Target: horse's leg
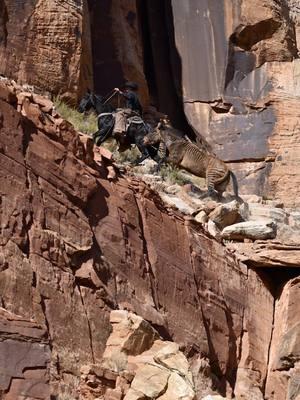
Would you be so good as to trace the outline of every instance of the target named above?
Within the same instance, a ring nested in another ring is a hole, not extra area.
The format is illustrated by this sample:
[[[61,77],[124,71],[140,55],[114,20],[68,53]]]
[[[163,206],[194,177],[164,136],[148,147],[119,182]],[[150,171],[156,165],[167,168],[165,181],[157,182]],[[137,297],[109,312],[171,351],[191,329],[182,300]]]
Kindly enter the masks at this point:
[[[136,143],[136,145],[138,149],[141,153],[142,154],[135,162],[136,166],[137,165],[141,163],[146,159],[150,157],[150,155],[146,147],[146,146],[143,145],[139,143]]]
[[[142,155],[133,164],[137,165],[144,161],[145,159],[149,157],[149,154],[143,143],[143,141],[144,135],[140,132],[138,127],[134,124],[130,124],[127,130],[126,137],[130,144],[135,145],[136,145],[138,149]]]
[[[113,118],[112,120],[100,122],[102,121],[98,120],[98,129],[99,129],[94,135],[93,133],[93,138],[96,145],[99,146],[111,135],[113,126]]]

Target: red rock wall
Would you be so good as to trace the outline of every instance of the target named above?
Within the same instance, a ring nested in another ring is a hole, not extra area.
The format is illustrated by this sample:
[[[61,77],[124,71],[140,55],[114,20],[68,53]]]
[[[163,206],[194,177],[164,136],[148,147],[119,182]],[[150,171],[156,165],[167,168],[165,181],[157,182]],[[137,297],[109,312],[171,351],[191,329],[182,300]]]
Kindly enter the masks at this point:
[[[282,201],[288,206],[299,206],[299,198],[297,194],[298,176],[294,171],[299,158],[297,122],[299,118],[299,78],[297,72],[299,68],[298,56],[299,42],[299,8],[296,2],[275,1],[269,0],[255,2],[251,1],[188,1],[172,0],[176,46],[181,58],[183,99],[186,116],[196,131],[207,139],[216,153],[223,159],[235,163],[231,166],[237,172],[242,193],[250,194],[254,193]]]
[[[129,308],[152,323],[164,338],[176,340],[193,362],[199,397],[208,390],[217,390],[222,394],[241,393],[246,389],[250,396],[255,391],[263,395],[272,325],[273,297],[258,276],[236,260],[223,246],[205,235],[201,226],[164,207],[157,195],[139,180],[119,176],[114,182],[106,180],[108,160],[102,159],[101,166],[92,162],[78,136],[66,122],[49,114],[42,114],[29,97],[20,105],[23,116],[16,110],[16,98],[4,88],[0,93],[0,98],[10,101],[0,100],[1,234],[0,302],[6,310],[41,325],[46,329],[51,355],[51,367],[48,371],[52,394],[65,393],[75,396],[79,383],[80,369],[83,364],[100,362],[110,330],[109,311],[116,308]],[[204,358],[210,360],[209,380],[212,389],[202,383],[203,374],[198,366]],[[1,389],[5,394],[7,389],[2,385]]]
[[[289,207],[299,206],[297,191],[299,183],[298,165],[299,153],[298,145],[299,93],[299,7],[297,1],[281,1],[266,0],[254,2],[249,0],[195,1],[168,0],[163,4],[158,1],[145,1],[142,6],[134,0],[97,2],[93,0],[85,1],[79,5],[74,1],[62,4],[51,1],[31,2],[0,0],[0,72],[14,78],[75,100],[89,87],[95,85],[96,91],[104,94],[127,79],[137,81],[141,88],[141,97],[145,106],[149,101],[149,89],[151,100],[164,112],[169,113],[178,126],[184,127],[183,108],[187,119],[196,133],[206,138],[215,153],[231,164],[238,176],[241,194],[255,194],[280,201]]]
[[[88,18],[86,1],[80,2],[73,0],[66,2],[32,0],[28,1],[0,0],[0,19],[1,23],[0,44],[0,73],[10,77],[21,83],[28,83],[51,93],[64,95],[68,99],[74,99],[89,87],[93,87],[93,78],[91,56],[91,46],[89,38],[89,31],[90,27],[82,16],[84,9]]]
[[[274,319],[274,329],[270,357],[269,371],[266,388],[266,393],[271,400],[291,399],[298,398],[300,391],[299,383],[300,381],[300,374],[299,363],[300,359],[299,338],[299,317],[298,317],[300,285],[299,284],[299,278],[295,278],[287,283],[278,297]]]
[[[88,0],[91,25],[94,80],[95,88],[96,92],[105,94],[111,91],[114,87],[122,85],[127,80],[138,82],[140,89],[140,95],[143,103],[147,105],[149,98],[148,89],[144,74],[142,41],[140,29],[136,0],[128,0],[124,1],[114,0],[105,0],[101,2],[94,0]]]
[[[0,378],[0,397],[9,400],[14,400],[23,396],[23,398],[46,399],[50,398],[49,374],[50,352],[46,329],[33,322],[16,315],[0,307],[0,369],[1,373]]]

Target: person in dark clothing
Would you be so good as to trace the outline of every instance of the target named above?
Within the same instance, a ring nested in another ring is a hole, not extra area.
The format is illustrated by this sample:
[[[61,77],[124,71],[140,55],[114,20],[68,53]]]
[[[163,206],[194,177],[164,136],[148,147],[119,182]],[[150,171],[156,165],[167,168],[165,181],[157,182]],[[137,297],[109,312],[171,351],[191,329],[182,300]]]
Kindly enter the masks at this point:
[[[127,82],[124,86],[124,91],[122,91],[118,88],[114,88],[115,92],[119,94],[124,97],[126,101],[125,108],[118,109],[115,115],[115,119],[114,134],[126,134],[126,128],[127,118],[137,115],[142,116],[142,107],[139,100],[137,93],[138,89],[138,85],[134,82]]]
[[[121,89],[115,88],[115,91],[121,95],[126,99],[126,103],[125,108],[127,108],[139,113],[141,116],[142,114],[142,107],[139,100],[137,93],[138,89],[138,85],[134,82],[126,82],[124,86],[124,91],[119,90]]]

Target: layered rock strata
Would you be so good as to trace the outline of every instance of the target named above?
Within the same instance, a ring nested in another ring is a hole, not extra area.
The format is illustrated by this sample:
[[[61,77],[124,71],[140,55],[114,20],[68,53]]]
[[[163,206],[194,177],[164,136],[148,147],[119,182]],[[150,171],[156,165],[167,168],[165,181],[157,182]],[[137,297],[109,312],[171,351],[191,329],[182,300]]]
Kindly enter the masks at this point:
[[[299,8],[294,1],[267,1],[251,2],[244,0],[240,2],[234,1],[207,2],[203,1],[183,2],[179,0],[173,0],[172,5],[176,46],[181,59],[183,98],[186,116],[198,134],[205,137],[219,157],[234,164],[231,166],[237,173],[242,194],[255,194],[284,202],[286,206],[294,207],[299,205],[297,164],[299,157],[299,131],[298,127],[299,111],[299,62],[298,58],[299,40]]]
[[[78,1],[72,0],[65,2],[32,0],[28,1],[0,0],[0,73],[11,77],[21,83],[28,83],[46,91],[63,96],[67,99],[75,101],[88,88],[93,88],[93,78],[91,44],[88,5],[86,0]]]
[[[94,398],[94,396],[102,396],[104,400],[116,399],[133,400],[147,400],[148,398],[162,400],[195,400],[195,393],[192,373],[187,360],[176,343],[161,340],[158,333],[146,321],[134,314],[124,311],[111,311],[110,321],[113,326],[113,331],[108,340],[102,363],[98,365],[83,366],[81,370],[81,394],[83,398]]]
[[[143,7],[134,0],[123,2],[105,0],[101,5],[94,0],[72,1],[60,4],[54,1],[23,1],[1,0],[0,5],[0,72],[22,82],[28,82],[52,93],[64,95],[68,99],[77,100],[86,89],[95,85],[97,91],[104,94],[127,79],[139,81],[144,105],[148,104],[150,90],[150,96],[163,112],[168,112],[177,124],[182,124],[183,108],[188,121],[199,137],[205,138],[219,157],[230,163],[238,175],[241,193],[258,195],[282,201],[286,206],[293,207],[300,205],[297,194],[298,180],[298,150],[299,134],[298,129],[299,109],[299,6],[296,0],[283,1],[264,0],[252,2],[248,0],[192,1],[169,0],[163,3],[145,0]]]
[[[210,393],[241,397],[255,392],[257,397],[263,399],[273,318],[273,297],[261,278],[237,260],[226,248],[209,236],[198,223],[184,218],[180,213],[165,206],[157,194],[139,179],[111,174],[111,161],[98,154],[96,163],[90,140],[82,140],[70,124],[60,118],[52,108],[30,93],[20,93],[20,89],[1,83],[0,97],[1,219],[1,257],[0,282],[1,304],[8,311],[32,320],[46,329],[51,352],[50,385],[53,397],[62,394],[77,397],[81,366],[101,362],[110,331],[109,314],[112,309],[127,309],[136,313],[153,325],[163,339],[176,341],[189,359],[198,398]],[[108,180],[108,173],[114,180]]]
[[[266,394],[269,399],[298,399],[300,392],[299,388],[300,372],[299,334],[298,305],[299,295],[300,291],[299,278],[295,278],[286,284],[278,297],[274,321],[275,326],[271,348],[270,357],[269,371],[266,388]]]
[[[46,327],[41,326],[29,320],[27,320],[0,307],[0,369],[1,373],[0,382],[0,395],[7,400],[14,400],[18,398],[47,399],[50,397],[49,374],[50,354],[51,355]]]

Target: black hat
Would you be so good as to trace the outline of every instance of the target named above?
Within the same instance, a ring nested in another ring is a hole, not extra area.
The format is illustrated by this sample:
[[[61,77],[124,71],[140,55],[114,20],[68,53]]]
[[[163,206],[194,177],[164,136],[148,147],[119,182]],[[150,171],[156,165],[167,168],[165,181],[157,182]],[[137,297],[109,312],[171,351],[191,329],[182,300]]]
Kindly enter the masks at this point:
[[[124,84],[124,88],[126,88],[134,90],[138,90],[138,88],[139,88],[137,83],[135,82],[131,82],[129,81]]]

